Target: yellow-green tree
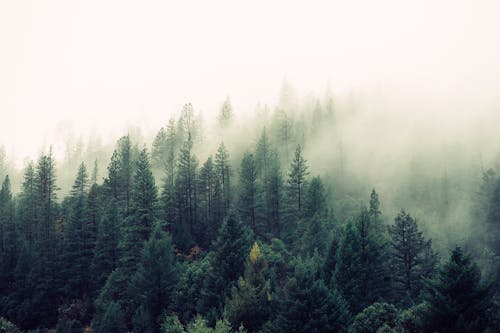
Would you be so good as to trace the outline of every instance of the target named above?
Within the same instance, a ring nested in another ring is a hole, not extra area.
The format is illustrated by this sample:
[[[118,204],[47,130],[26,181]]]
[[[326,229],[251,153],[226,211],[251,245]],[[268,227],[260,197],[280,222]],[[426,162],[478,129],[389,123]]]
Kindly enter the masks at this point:
[[[260,251],[259,245],[255,242],[250,252],[246,262],[244,276],[239,278],[238,285],[232,291],[231,297],[226,305],[226,315],[234,328],[238,327],[242,324],[249,332],[254,332],[259,330],[259,329],[267,319],[269,314],[270,290],[270,285],[268,280],[266,280],[265,274],[267,267],[267,263]]]

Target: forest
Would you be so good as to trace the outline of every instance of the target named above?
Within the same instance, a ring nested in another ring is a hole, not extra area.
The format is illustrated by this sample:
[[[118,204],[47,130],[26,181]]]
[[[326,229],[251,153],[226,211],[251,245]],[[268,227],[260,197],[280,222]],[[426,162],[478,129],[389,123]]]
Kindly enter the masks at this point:
[[[0,153],[0,332],[122,332],[179,333],[216,332],[500,332],[500,256],[500,149],[477,163],[469,163],[467,146],[449,145],[444,147],[418,146],[410,139],[392,154],[386,146],[393,138],[376,139],[390,129],[378,127],[381,122],[360,121],[365,116],[355,101],[335,103],[331,95],[295,102],[285,89],[276,108],[259,105],[253,116],[238,118],[228,98],[222,105],[215,120],[207,121],[189,103],[152,135],[144,136],[133,129],[109,146],[92,137],[87,145],[77,139],[68,140],[64,159],[56,159],[51,148],[44,149],[35,161],[27,161],[21,173],[9,162],[4,149]]]

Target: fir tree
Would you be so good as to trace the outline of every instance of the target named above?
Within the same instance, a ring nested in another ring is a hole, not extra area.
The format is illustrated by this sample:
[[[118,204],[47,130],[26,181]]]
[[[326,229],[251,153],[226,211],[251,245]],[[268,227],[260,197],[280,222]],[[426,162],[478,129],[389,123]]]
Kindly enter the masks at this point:
[[[395,218],[395,224],[389,227],[389,233],[391,237],[392,253],[392,261],[393,279],[395,283],[394,288],[396,295],[402,299],[408,298],[413,301],[418,297],[422,287],[421,278],[423,262],[425,251],[431,244],[425,241],[421,231],[418,230],[418,226],[415,220],[409,214],[402,210]]]
[[[304,188],[306,183],[306,178],[309,173],[307,170],[308,169],[307,162],[304,158],[302,154],[302,149],[300,145],[297,145],[294,158],[291,164],[290,171],[288,175],[288,191],[294,207],[296,211],[301,212],[303,205]]]
[[[451,253],[450,259],[440,270],[436,278],[426,281],[425,288],[426,292],[425,299],[429,305],[428,310],[425,315],[425,323],[427,331],[448,332],[483,332],[488,326],[488,317],[487,313],[492,305],[491,300],[492,294],[489,288],[481,282],[481,274],[477,266],[472,262],[470,257],[464,254],[460,247],[456,247]]]
[[[234,327],[238,327],[242,324],[247,329],[251,332],[259,331],[260,328],[267,319],[270,313],[270,285],[265,276],[267,264],[260,251],[258,244],[254,243],[246,262],[244,276],[240,278],[236,287],[233,287],[231,297],[226,304],[225,314]]]
[[[135,297],[137,303],[142,310],[144,318],[151,320],[148,326],[153,328],[153,332],[159,332],[159,327],[156,323],[163,311],[171,304],[175,287],[178,279],[172,242],[170,237],[158,227],[156,227],[149,240],[145,243],[138,266],[137,270],[132,277],[130,286],[131,292]],[[133,328],[137,331],[137,327]]]

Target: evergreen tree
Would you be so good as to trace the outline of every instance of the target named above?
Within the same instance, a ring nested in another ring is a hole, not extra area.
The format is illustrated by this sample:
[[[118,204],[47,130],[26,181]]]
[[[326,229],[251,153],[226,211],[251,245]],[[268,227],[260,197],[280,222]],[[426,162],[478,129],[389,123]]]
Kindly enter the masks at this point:
[[[4,303],[3,300],[12,289],[14,285],[14,272],[17,263],[18,249],[18,233],[15,218],[14,202],[13,201],[9,176],[6,175],[0,190],[0,304]],[[2,313],[6,310],[0,305],[0,313]]]
[[[152,174],[149,156],[146,149],[143,149],[138,156],[131,197],[131,214],[124,222],[123,233],[123,237],[119,244],[119,248],[121,252],[120,261],[120,265],[128,274],[135,270],[143,243],[149,238],[156,216],[157,190],[154,179]]]
[[[307,162],[304,158],[302,154],[302,149],[300,145],[297,145],[294,158],[291,164],[290,171],[288,175],[288,192],[294,208],[297,212],[301,212],[303,205],[304,188],[306,184],[306,178],[309,173],[307,170],[308,169]]]
[[[171,304],[175,287],[178,279],[172,242],[170,237],[157,226],[150,238],[145,244],[141,254],[141,258],[138,265],[138,269],[132,277],[130,286],[131,292],[135,296],[137,304],[143,313],[142,317],[150,320],[147,326],[153,328],[153,332],[159,332],[159,326],[157,322],[163,311]],[[134,326],[136,332],[138,328]]]
[[[328,209],[326,202],[326,194],[322,179],[318,176],[312,179],[307,190],[306,195],[304,199],[304,211],[306,217],[312,217],[316,214],[322,217],[326,217]]]
[[[241,163],[240,180],[240,184],[239,206],[241,215],[256,234],[260,234],[260,230],[256,229],[259,227],[256,225],[257,215],[257,174],[253,155],[247,152],[244,156]]]
[[[163,126],[158,132],[154,139],[152,144],[151,155],[152,164],[153,168],[163,169],[165,165],[166,161],[167,147],[166,148],[167,135]]]
[[[351,316],[343,299],[335,290],[331,290],[326,287],[322,279],[317,279],[316,267],[309,264],[299,263],[294,274],[288,281],[285,286],[283,294],[278,301],[278,315],[270,330],[276,332],[345,332]]]
[[[166,230],[173,234],[177,217],[176,194],[175,181],[176,183],[175,173],[176,165],[177,137],[175,121],[171,118],[166,130],[165,147],[166,151],[165,156],[165,162],[164,166],[165,176],[162,189],[161,198],[161,206],[163,210],[163,218]]]
[[[425,320],[426,330],[434,332],[483,332],[488,326],[488,317],[487,312],[492,305],[491,300],[492,295],[489,288],[481,283],[481,274],[478,268],[471,260],[469,256],[465,255],[460,247],[456,247],[451,253],[450,259],[439,271],[438,275],[433,280],[426,280],[425,289],[425,299],[429,305],[428,310],[425,315]]]
[[[97,333],[120,333],[127,332],[126,322],[123,311],[119,303],[114,302],[110,302],[107,306],[101,322],[93,324],[93,330]]]
[[[94,249],[94,253],[91,265],[92,278],[95,290],[99,290],[104,284],[109,274],[116,268],[118,260],[118,245],[120,233],[120,227],[119,225],[118,210],[115,199],[111,199],[108,203],[98,226],[96,244]]]
[[[218,117],[219,126],[223,129],[228,127],[231,125],[233,118],[233,111],[230,100],[229,98],[226,98],[220,110]]]
[[[31,161],[26,167],[24,171],[24,176],[21,189],[21,192],[18,199],[18,212],[20,227],[25,238],[30,245],[33,245],[35,238],[35,226],[37,215],[36,195],[35,180],[35,169],[34,165]]]
[[[192,141],[188,139],[181,150],[178,165],[178,170],[176,182],[177,202],[178,210],[178,220],[174,234],[174,240],[176,245],[185,250],[191,246],[197,222],[197,218],[196,214],[197,208],[197,194],[196,189],[198,160],[192,153]]]
[[[220,226],[220,222],[216,220],[215,215],[216,208],[215,205],[216,187],[217,189],[214,164],[211,155],[200,169],[199,178],[199,189],[198,191],[199,195],[198,199],[200,204],[200,210],[201,224],[205,232],[201,244],[203,246],[207,246],[215,239],[218,229]]]
[[[231,192],[230,182],[231,170],[229,163],[229,154],[223,142],[222,142],[219,147],[215,156],[215,168],[216,170],[218,187],[217,200],[219,214],[217,216],[218,219],[223,219],[227,214],[230,208]]]
[[[198,309],[199,313],[206,315],[210,322],[215,322],[216,319],[220,317],[226,297],[228,297],[232,287],[240,275],[242,275],[247,251],[250,246],[248,232],[240,220],[236,218],[235,214],[231,213],[225,220],[219,232],[219,236],[212,246],[213,252],[211,255],[211,264],[205,280]]]
[[[267,319],[270,313],[270,285],[265,276],[267,264],[260,251],[258,244],[254,243],[246,262],[244,276],[240,278],[236,287],[233,287],[231,297],[226,304],[225,314],[234,327],[238,327],[242,324],[247,329],[251,332],[257,332]]]
[[[365,291],[362,285],[366,280],[361,254],[362,253],[360,236],[352,222],[349,222],[345,227],[337,251],[337,260],[334,275],[335,286],[346,301],[352,313],[356,313],[364,308],[363,300],[364,296],[363,292]]]
[[[421,231],[418,230],[418,226],[415,219],[403,210],[395,217],[395,224],[389,227],[389,233],[391,237],[392,253],[392,265],[394,285],[394,291],[399,299],[404,299],[409,297],[410,300],[414,300],[418,297],[422,287],[421,276],[423,272],[423,261],[426,248],[430,247],[430,243],[425,241]]]

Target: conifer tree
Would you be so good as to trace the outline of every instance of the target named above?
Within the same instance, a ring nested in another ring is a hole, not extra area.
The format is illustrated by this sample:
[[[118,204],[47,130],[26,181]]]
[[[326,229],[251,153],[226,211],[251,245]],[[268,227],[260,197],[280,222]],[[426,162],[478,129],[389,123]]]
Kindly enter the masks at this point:
[[[288,281],[285,286],[283,295],[278,300],[278,316],[270,328],[274,332],[346,332],[350,317],[349,312],[344,300],[337,292],[326,287],[322,279],[317,279],[316,266],[306,263],[299,263],[296,267],[295,273]]]
[[[220,110],[218,117],[219,126],[223,129],[228,127],[231,125],[233,118],[233,111],[229,97],[224,101],[224,102]]]
[[[302,154],[302,149],[300,145],[297,145],[295,152],[294,158],[291,164],[290,171],[288,175],[288,190],[291,201],[292,199],[293,206],[297,212],[301,212],[303,205],[304,188],[306,183],[306,178],[309,173],[307,170],[308,169],[307,162],[304,158]]]
[[[244,264],[247,252],[250,246],[248,231],[242,222],[238,219],[234,213],[230,213],[222,225],[217,239],[213,245],[213,253],[211,253],[211,264],[205,280],[198,309],[200,313],[206,315],[210,322],[214,322],[221,315],[225,299],[229,296],[231,288],[243,272]]]
[[[111,199],[105,208],[104,213],[100,220],[97,231],[97,238],[91,265],[92,279],[95,290],[99,290],[104,284],[110,273],[116,268],[118,260],[118,245],[120,234],[120,228],[118,214],[118,209],[116,206],[116,201]]]
[[[251,332],[257,332],[267,319],[270,313],[270,285],[265,276],[267,267],[267,263],[260,251],[258,244],[254,243],[246,262],[244,276],[240,278],[236,287],[233,287],[231,297],[226,304],[225,314],[234,327],[238,327],[242,324],[247,329]]]
[[[257,174],[253,155],[247,152],[244,156],[241,163],[240,180],[240,185],[239,206],[241,215],[256,234],[260,234],[260,232],[257,228],[256,222],[257,218]]]
[[[0,304],[4,296],[10,291],[11,291],[14,283],[14,272],[17,263],[18,249],[18,233],[15,218],[14,202],[13,201],[9,176],[7,175],[3,181],[0,191]],[[0,306],[0,310],[4,310],[2,306]]]
[[[489,325],[487,312],[492,305],[491,300],[492,294],[490,288],[481,282],[481,274],[479,269],[476,264],[472,262],[470,257],[464,254],[460,247],[456,247],[451,253],[450,259],[439,271],[435,279],[426,280],[425,287],[426,292],[424,297],[429,306],[424,319],[426,331],[439,332],[483,332]]]
[[[218,214],[218,218],[221,219],[225,217],[229,210],[231,202],[231,188],[230,183],[231,169],[229,163],[229,154],[223,142],[222,142],[219,147],[215,156],[215,165],[217,176],[218,188],[218,192],[217,197],[220,214]]]
[[[399,299],[407,299],[414,300],[418,297],[422,287],[421,277],[423,270],[424,256],[426,248],[430,247],[430,243],[425,241],[421,231],[418,230],[418,226],[414,218],[403,210],[395,217],[395,224],[389,227],[389,233],[391,237],[392,253],[392,261],[393,279],[395,283],[394,290]],[[429,264],[432,266],[436,262]]]
[[[150,239],[146,242],[141,252],[141,256],[137,270],[132,277],[130,286],[131,292],[135,297],[136,303],[142,310],[144,319],[152,320],[146,325],[153,328],[153,332],[159,332],[158,318],[163,312],[172,302],[174,289],[178,280],[173,247],[171,239],[168,235],[157,226],[151,235]],[[138,328],[134,327],[135,331]]]
[[[201,224],[204,231],[204,235],[202,245],[209,245],[211,241],[215,239],[220,223],[215,217],[216,206],[215,208],[216,183],[216,178],[214,165],[212,157],[210,156],[203,165],[199,174],[199,188],[198,192],[199,194],[198,199],[200,204],[201,218],[202,219]]]
[[[174,234],[176,245],[185,250],[190,246],[194,235],[197,222],[197,218],[196,214],[197,208],[197,194],[196,189],[198,160],[192,153],[192,142],[189,138],[184,144],[179,157],[176,185],[178,212],[178,222]]]

